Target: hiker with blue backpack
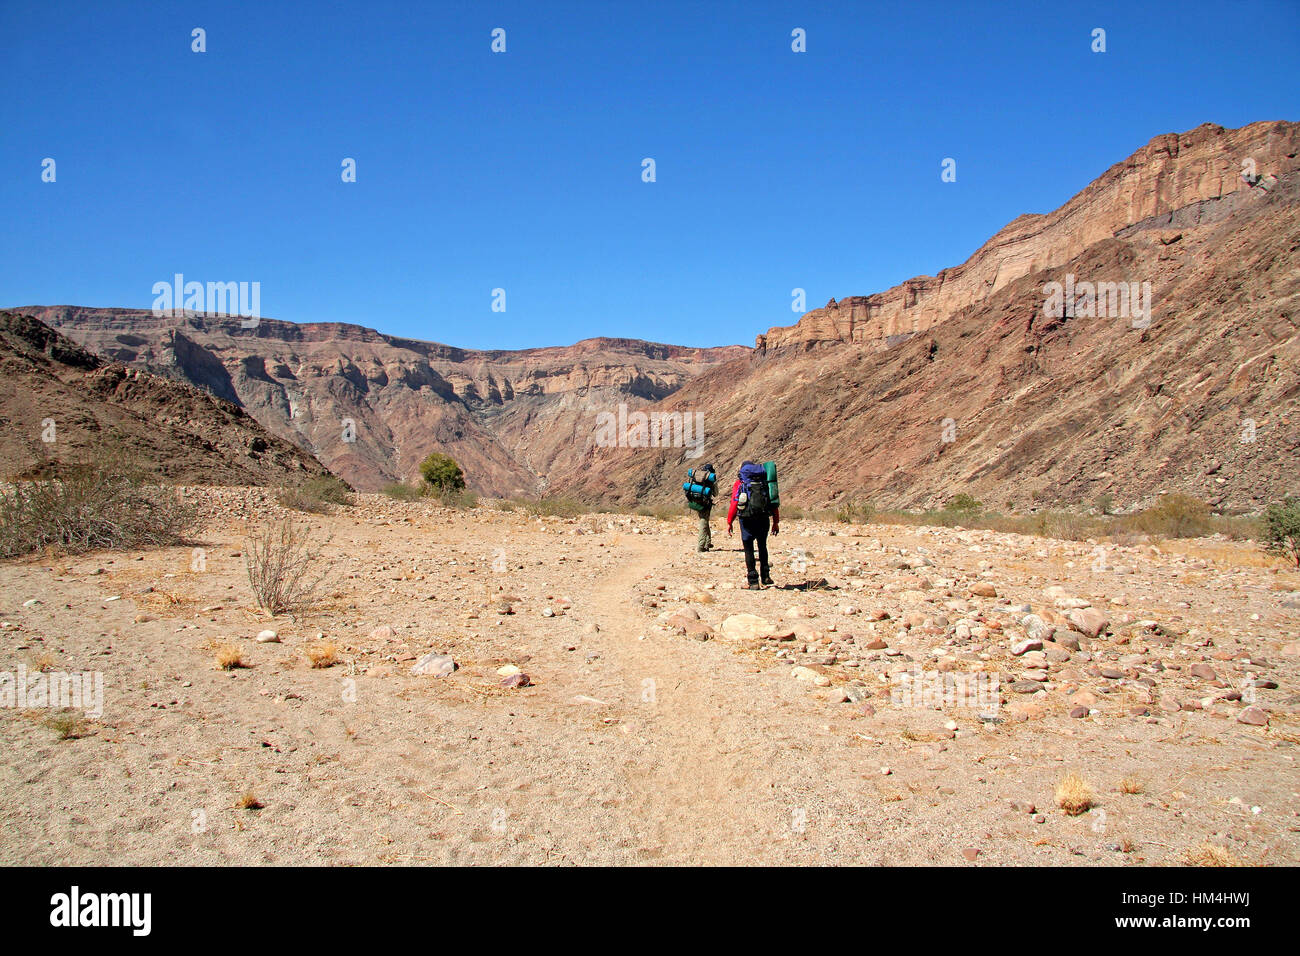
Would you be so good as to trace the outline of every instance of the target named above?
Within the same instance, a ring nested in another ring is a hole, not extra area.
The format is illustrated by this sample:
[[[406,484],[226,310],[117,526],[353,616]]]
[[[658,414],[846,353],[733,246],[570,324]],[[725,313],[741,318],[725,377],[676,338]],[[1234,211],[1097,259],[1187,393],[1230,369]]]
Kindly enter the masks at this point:
[[[739,477],[733,487],[728,515],[728,534],[734,533],[733,524],[736,518],[740,518],[742,543],[744,548],[749,589],[759,589],[763,586],[772,586],[767,543],[770,522],[771,535],[779,535],[779,497],[775,465],[772,461],[760,466],[751,461],[745,461],[739,471]]]
[[[683,486],[688,506],[698,513],[699,527],[697,539],[697,549],[700,553],[712,550],[710,520],[716,486],[716,476],[712,464],[705,464],[700,467],[688,470],[687,479]]]

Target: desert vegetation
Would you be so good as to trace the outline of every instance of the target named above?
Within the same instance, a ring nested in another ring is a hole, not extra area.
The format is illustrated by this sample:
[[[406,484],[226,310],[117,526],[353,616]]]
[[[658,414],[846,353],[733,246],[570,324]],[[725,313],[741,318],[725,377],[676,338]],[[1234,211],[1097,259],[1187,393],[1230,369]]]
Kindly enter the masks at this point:
[[[310,529],[285,518],[280,522],[264,526],[250,533],[244,550],[245,564],[249,582],[259,607],[271,614],[304,610],[315,601],[328,573],[322,569],[321,546],[313,541]]]
[[[0,492],[0,557],[14,557],[50,549],[55,552],[73,554],[94,550],[154,547],[181,543],[194,526],[196,511],[182,500],[175,489],[148,483],[125,468],[87,462],[63,467],[50,477],[18,482]]]

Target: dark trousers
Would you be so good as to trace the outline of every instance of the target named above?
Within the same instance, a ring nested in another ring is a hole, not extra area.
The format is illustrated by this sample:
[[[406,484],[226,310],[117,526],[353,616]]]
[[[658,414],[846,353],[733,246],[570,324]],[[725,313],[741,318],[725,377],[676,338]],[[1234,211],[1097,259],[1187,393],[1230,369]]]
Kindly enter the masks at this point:
[[[767,540],[770,527],[770,518],[765,515],[760,517],[748,518],[740,518],[741,534],[745,555],[748,583],[752,585],[770,581],[770,572]],[[756,549],[757,551],[757,570],[756,567]]]

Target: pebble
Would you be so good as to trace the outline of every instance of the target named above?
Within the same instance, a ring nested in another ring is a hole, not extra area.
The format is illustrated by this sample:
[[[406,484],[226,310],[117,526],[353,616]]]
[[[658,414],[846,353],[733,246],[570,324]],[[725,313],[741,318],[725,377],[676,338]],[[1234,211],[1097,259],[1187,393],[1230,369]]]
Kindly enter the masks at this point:
[[[411,670],[412,675],[421,676],[446,677],[451,675],[458,667],[450,656],[440,655],[435,652],[429,652],[418,660]]]
[[[279,643],[280,639],[276,631],[267,629],[259,632],[256,636],[255,640],[259,643]]]

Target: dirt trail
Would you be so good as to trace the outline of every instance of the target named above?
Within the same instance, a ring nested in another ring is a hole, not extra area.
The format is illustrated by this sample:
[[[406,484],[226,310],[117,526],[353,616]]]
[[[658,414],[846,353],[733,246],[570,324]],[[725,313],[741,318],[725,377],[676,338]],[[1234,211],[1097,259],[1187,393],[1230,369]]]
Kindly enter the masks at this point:
[[[647,625],[634,592],[636,584],[679,556],[680,542],[635,539],[621,552],[627,566],[598,585],[592,596],[600,624],[600,646],[620,671],[630,702],[638,701],[645,716],[638,728],[644,739],[643,759],[627,769],[629,787],[634,798],[626,809],[643,841],[640,857],[698,864],[727,864],[755,860],[754,839],[760,832],[772,836],[784,813],[774,805],[773,759],[777,756],[756,701],[745,699],[744,690],[756,680],[730,648],[715,642],[704,644],[665,636]],[[733,556],[725,552],[712,558],[725,562]]]

